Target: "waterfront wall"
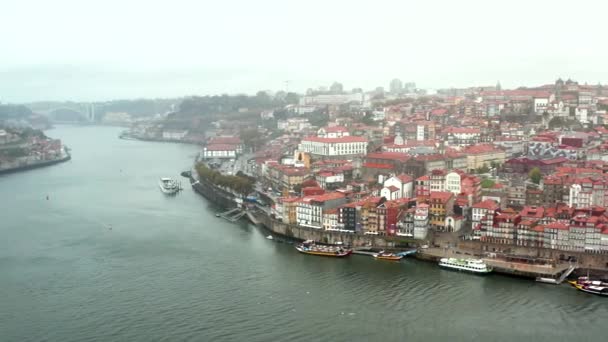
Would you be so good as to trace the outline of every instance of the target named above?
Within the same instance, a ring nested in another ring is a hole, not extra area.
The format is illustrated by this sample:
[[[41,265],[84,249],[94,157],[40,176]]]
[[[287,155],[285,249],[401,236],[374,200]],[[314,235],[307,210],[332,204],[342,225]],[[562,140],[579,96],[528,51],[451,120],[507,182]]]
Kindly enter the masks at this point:
[[[294,239],[303,240],[312,240],[323,243],[332,244],[340,242],[346,245],[357,247],[369,246],[379,248],[389,249],[403,247],[411,247],[416,246],[416,241],[414,240],[383,236],[365,235],[324,230],[287,224],[270,218],[264,215],[260,222],[273,233]]]
[[[0,174],[4,174],[17,172],[49,166],[67,161],[71,159],[71,155],[68,153],[67,155],[61,158],[52,160],[47,160],[35,162],[24,165],[19,165],[19,166],[2,169],[0,169]]]
[[[237,207],[236,198],[233,194],[218,187],[204,181],[196,181],[194,178],[190,177],[190,181],[191,185],[195,191],[213,203],[223,208],[229,209]]]
[[[423,241],[391,236],[366,235],[322,230],[283,223],[266,215],[260,215],[256,217],[260,224],[274,234],[297,240],[312,240],[323,243],[334,244],[338,242],[355,247],[369,247],[380,248],[389,250],[410,247],[418,247]],[[595,270],[603,276],[608,268],[608,254],[595,254],[536,248],[506,245],[492,244],[479,241],[459,241],[457,248],[468,251],[473,255],[482,255],[487,252],[492,252],[539,258],[551,259],[556,261],[563,257],[573,256],[577,259],[580,270],[585,269],[591,269],[592,275]],[[197,182],[191,177],[191,182],[195,191],[214,203],[225,208],[237,208],[236,198],[233,194],[205,181]],[[438,256],[421,251],[415,255],[419,259],[437,262]],[[530,276],[530,274],[517,273],[507,268],[503,273]],[[433,244],[433,240],[428,243]]]
[[[608,270],[608,254],[598,253],[588,253],[540,248],[535,248],[512,245],[495,244],[478,241],[461,241],[458,245],[459,248],[474,251],[480,254],[487,253],[500,253],[512,255],[522,256],[555,260],[566,259],[573,256],[580,268],[588,268],[600,270]]]

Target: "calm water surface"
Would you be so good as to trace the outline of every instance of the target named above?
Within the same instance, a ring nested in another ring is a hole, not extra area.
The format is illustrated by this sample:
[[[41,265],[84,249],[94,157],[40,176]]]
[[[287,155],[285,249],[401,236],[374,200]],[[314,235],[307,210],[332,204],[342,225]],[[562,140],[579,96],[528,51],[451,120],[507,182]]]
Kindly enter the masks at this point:
[[[179,177],[179,172],[188,168],[196,151],[195,146],[118,140],[118,128],[62,126],[46,133],[62,139],[72,148],[73,160],[64,164],[0,177],[0,341],[441,341],[511,341],[521,338],[542,341],[602,340],[607,336],[608,300],[576,292],[566,286],[539,285],[529,281],[498,276],[481,277],[442,270],[432,264],[409,259],[395,264],[356,255],[343,261],[300,255],[291,246],[264,239],[264,232],[245,223],[232,224],[215,217],[216,208],[188,188],[176,197],[167,197],[158,190],[157,180],[163,176]]]

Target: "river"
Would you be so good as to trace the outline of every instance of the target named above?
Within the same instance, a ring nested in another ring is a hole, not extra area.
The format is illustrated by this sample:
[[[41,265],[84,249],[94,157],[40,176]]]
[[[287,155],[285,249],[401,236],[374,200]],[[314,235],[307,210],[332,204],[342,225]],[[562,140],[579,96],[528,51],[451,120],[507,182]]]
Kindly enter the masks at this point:
[[[218,209],[187,187],[179,196],[167,197],[158,190],[157,180],[163,176],[179,177],[179,172],[188,169],[197,150],[193,145],[118,140],[119,128],[61,126],[46,133],[62,140],[72,149],[72,160],[58,165],[0,177],[0,235],[0,341],[418,341],[510,341],[525,338],[535,341],[600,340],[606,337],[607,299],[577,292],[567,286],[553,286],[497,275],[482,277],[439,269],[435,264],[410,259],[394,264],[357,255],[346,259],[329,259],[298,254],[291,245],[266,240],[263,231],[244,222],[233,224],[214,216]]]

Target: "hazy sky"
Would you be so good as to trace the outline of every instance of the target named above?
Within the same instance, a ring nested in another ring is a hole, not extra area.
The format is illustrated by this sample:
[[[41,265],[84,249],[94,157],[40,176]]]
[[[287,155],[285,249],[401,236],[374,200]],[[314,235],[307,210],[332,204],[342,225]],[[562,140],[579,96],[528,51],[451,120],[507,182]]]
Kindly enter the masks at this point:
[[[0,102],[18,102],[40,100],[73,100],[82,101],[140,97],[164,97],[243,92],[252,93],[260,89],[283,90],[288,79],[290,90],[303,91],[307,88],[341,81],[346,88],[385,86],[395,77],[429,88],[495,84],[498,79],[506,87],[550,83],[560,76],[590,83],[608,83],[607,1],[499,1],[435,0],[365,1],[207,0],[136,1],[126,0],[0,0]]]

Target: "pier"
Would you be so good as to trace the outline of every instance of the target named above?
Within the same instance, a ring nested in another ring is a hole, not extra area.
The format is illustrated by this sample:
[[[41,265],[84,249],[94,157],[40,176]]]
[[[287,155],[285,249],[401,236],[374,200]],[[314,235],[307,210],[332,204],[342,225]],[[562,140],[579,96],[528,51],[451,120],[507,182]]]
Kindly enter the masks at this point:
[[[247,212],[239,208],[234,208],[219,214],[219,217],[221,217],[231,222],[235,222],[237,221],[247,213]]]

